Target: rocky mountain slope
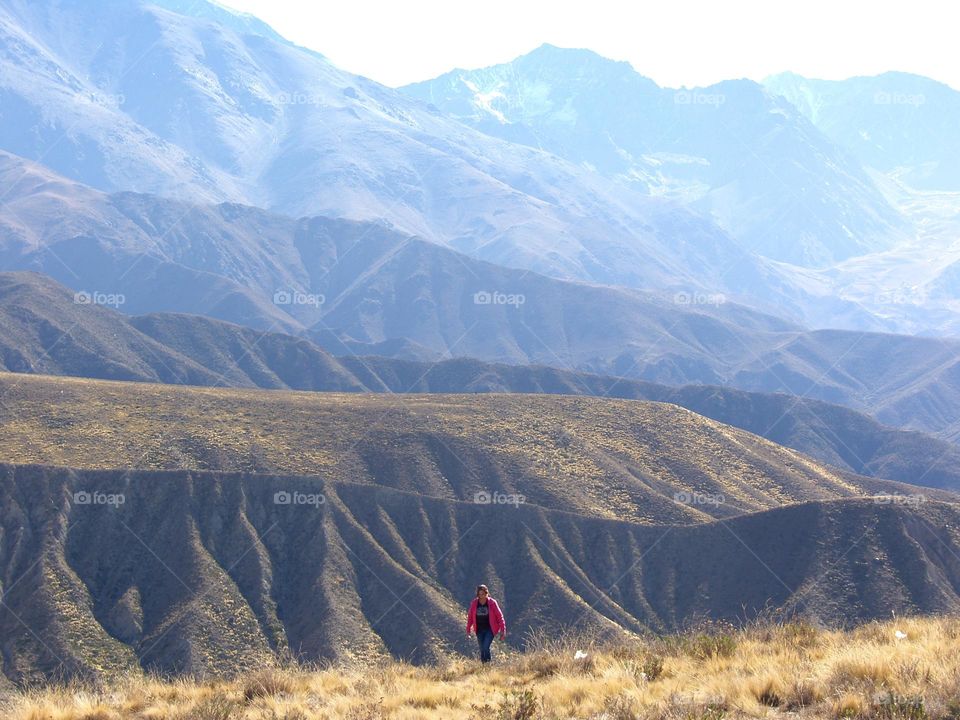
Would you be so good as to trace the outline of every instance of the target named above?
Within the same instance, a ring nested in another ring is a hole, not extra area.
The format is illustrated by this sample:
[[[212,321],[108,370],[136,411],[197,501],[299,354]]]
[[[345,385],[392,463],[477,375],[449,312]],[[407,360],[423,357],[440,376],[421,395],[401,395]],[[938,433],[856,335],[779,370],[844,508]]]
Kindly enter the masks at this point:
[[[3,466],[0,470],[0,532],[17,540],[0,544],[4,600],[0,610],[3,675],[21,684],[53,677],[110,677],[139,666],[167,674],[221,675],[262,666],[270,657],[285,653],[306,661],[392,654],[418,662],[432,660],[444,649],[471,650],[461,631],[471,588],[481,579],[489,584],[507,612],[510,644],[522,645],[528,632],[549,624],[609,632],[675,629],[705,615],[736,622],[774,609],[837,624],[915,612],[950,612],[958,609],[957,506],[933,501],[919,506],[883,505],[869,499],[806,503],[696,525],[641,525],[524,505],[518,507],[457,502],[380,487],[306,478],[197,472],[102,471]],[[323,499],[313,504],[285,503],[286,496]]]

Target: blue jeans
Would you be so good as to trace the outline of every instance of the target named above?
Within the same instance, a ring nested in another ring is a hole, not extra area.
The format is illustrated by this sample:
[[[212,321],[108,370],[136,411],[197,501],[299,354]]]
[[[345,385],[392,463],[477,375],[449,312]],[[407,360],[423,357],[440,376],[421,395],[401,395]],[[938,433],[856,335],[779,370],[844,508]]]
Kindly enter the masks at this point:
[[[491,629],[477,630],[477,636],[480,652],[480,658],[481,662],[489,662],[492,658],[490,648],[494,638],[494,634]]]

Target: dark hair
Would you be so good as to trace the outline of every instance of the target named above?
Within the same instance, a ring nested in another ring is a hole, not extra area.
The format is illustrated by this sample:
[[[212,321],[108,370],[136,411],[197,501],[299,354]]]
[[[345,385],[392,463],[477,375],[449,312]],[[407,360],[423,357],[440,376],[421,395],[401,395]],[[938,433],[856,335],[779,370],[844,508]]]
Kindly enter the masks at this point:
[[[489,591],[487,586],[485,584],[481,584],[477,586],[476,593],[476,595],[478,598],[481,590],[485,591],[489,596]]]

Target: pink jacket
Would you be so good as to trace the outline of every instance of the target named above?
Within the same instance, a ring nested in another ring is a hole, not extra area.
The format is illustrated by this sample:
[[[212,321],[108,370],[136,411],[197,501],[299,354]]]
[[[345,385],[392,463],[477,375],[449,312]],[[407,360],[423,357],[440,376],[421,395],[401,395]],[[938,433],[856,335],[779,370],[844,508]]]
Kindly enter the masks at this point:
[[[488,596],[487,603],[489,606],[489,619],[490,627],[494,635],[501,632],[506,633],[506,624],[502,613],[496,600]],[[476,612],[478,603],[478,599],[474,598],[469,608],[466,632],[470,634],[471,630],[476,631]]]

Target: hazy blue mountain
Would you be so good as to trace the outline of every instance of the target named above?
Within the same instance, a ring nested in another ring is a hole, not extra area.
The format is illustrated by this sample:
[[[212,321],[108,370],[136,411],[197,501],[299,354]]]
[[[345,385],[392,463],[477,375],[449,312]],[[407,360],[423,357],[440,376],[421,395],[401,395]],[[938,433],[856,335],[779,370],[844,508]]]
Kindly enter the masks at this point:
[[[285,42],[256,22],[207,3],[166,2],[162,8],[142,0],[111,0],[101,3],[8,0],[0,5],[0,121],[5,129],[0,149],[40,162],[59,173],[100,190],[149,192],[192,202],[234,201],[293,216],[318,214],[383,221],[399,229],[491,261],[562,277],[661,289],[697,287],[706,290],[764,294],[763,269],[718,225],[665,198],[654,198],[543,151],[506,142],[474,130],[394,90],[337,69],[321,56]],[[189,6],[191,17],[171,11]]]
[[[851,152],[865,165],[891,175],[909,186],[923,190],[960,190],[960,92],[930,78],[902,72],[888,72],[875,76],[855,77],[840,81],[812,79],[792,73],[783,73],[766,78],[763,83],[770,91],[785,97],[825,134]]]
[[[274,41],[291,44],[266,23],[252,14],[239,11],[221,4],[215,0],[208,2],[194,2],[190,0],[153,0],[152,4],[161,8],[183,15],[211,21],[228,28],[241,35],[254,35]]]
[[[831,267],[817,270],[780,263],[771,266],[782,276],[783,287],[803,290],[803,307],[812,308],[811,298],[832,299],[807,317],[812,325],[853,328],[864,327],[857,317],[843,317],[844,308],[855,307],[863,314],[868,314],[885,330],[903,333],[955,337],[960,335],[960,285],[957,281],[956,268],[960,262],[960,192],[911,189],[894,177],[873,170],[873,174],[895,206],[910,220],[914,228],[910,237],[892,248],[848,259]]]
[[[679,198],[710,213],[748,248],[769,257],[803,265],[817,266],[888,246],[900,236],[901,220],[856,161],[849,157],[791,105],[750,80],[730,80],[706,88],[680,89],[661,88],[625,63],[608,60],[586,50],[569,50],[546,45],[511,62],[479,70],[456,70],[429,81],[407,86],[404,91],[491,135],[545,149],[651,193]]]
[[[103,194],[65,180],[14,158],[0,156],[0,186],[8,192],[0,213],[0,269],[43,271],[79,293],[104,295],[102,304],[111,305],[111,296],[123,296],[114,306],[126,313],[190,312],[270,330],[311,333],[336,353],[383,351],[391,344],[404,351],[419,346],[432,359],[446,354],[512,362],[540,362],[610,369],[617,364],[628,370],[638,362],[662,379],[713,378],[711,348],[716,343],[727,344],[731,332],[749,345],[751,333],[801,330],[800,326],[702,292],[666,294],[571,282],[480,261],[381,224],[323,217],[294,219],[236,204],[198,205],[136,193]]]
[[[296,217],[316,214],[377,221],[485,260],[558,277],[682,293],[726,296],[810,325],[900,332],[917,330],[917,321],[841,294],[827,281],[813,282],[751,251],[815,264],[886,247],[899,221],[858,169],[791,106],[752,83],[738,81],[689,92],[660,89],[625,66],[586,52],[544,48],[530,56],[558,73],[552,92],[569,87],[567,99],[580,118],[570,131],[561,111],[539,116],[536,143],[522,122],[500,126],[508,140],[494,137],[492,127],[474,128],[407,95],[337,69],[317,53],[293,46],[257,20],[205,2],[114,0],[98,4],[8,1],[0,5],[0,122],[11,131],[0,136],[0,147],[102,190],[147,192],[194,203],[232,201]],[[949,332],[956,310],[919,330]],[[539,85],[522,96],[526,113],[536,110]],[[233,319],[241,321],[260,312],[244,306]],[[598,150],[597,139],[610,136],[616,146]],[[250,302],[243,288],[233,288],[244,305]],[[650,146],[652,127],[663,147]],[[599,133],[604,118],[616,126]]]
[[[565,281],[485,262],[375,223],[320,217],[293,219],[237,204],[199,205],[134,193],[106,195],[65,180],[11,156],[0,156],[0,185],[8,195],[0,210],[0,269],[43,271],[97,304],[113,304],[125,313],[181,312],[201,314],[265,330],[307,334],[335,354],[377,354],[425,360],[464,356],[516,364],[535,363],[678,385],[688,383],[726,384],[748,390],[802,395],[870,412],[887,424],[938,433],[951,440],[960,436],[960,348],[956,341],[838,330],[809,332],[802,326],[704,292],[659,293]]]

